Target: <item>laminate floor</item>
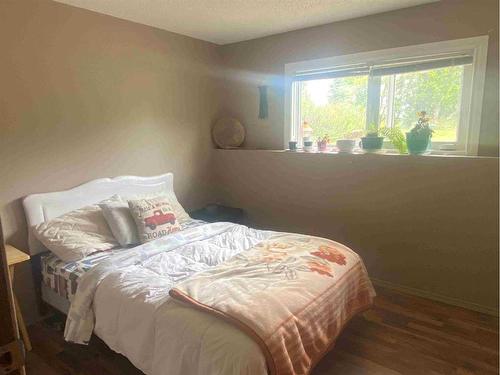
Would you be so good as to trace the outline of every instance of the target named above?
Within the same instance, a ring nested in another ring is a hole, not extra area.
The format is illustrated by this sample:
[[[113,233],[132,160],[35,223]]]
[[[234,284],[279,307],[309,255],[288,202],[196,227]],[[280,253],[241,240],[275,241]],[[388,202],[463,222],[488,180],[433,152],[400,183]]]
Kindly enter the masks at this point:
[[[376,288],[378,294],[372,309],[354,318],[341,335],[335,347],[315,368],[313,375],[344,375],[449,374],[465,375],[482,374],[488,375],[498,374],[499,366],[498,344],[499,337],[498,318],[445,304],[380,288]],[[65,343],[62,334],[63,318],[55,316],[29,327],[34,349],[27,355],[27,373],[35,375],[128,375],[143,374],[124,357],[111,351],[102,341],[94,337],[88,347]]]

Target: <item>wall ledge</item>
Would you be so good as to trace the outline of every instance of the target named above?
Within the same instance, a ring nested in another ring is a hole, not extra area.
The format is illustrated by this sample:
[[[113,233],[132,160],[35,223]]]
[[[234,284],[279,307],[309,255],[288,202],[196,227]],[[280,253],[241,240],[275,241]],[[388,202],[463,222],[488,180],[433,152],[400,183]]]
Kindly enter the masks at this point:
[[[368,153],[358,152],[350,153],[328,152],[311,152],[295,151],[283,150],[261,149],[242,148],[226,149],[221,149],[217,148],[216,151],[224,153],[227,152],[246,152],[261,153],[278,154],[291,155],[299,157],[327,157],[350,158],[377,158],[381,157],[388,158],[424,159],[433,158],[443,158],[450,159],[454,158],[465,159],[487,159],[500,160],[499,157],[493,156],[474,156],[468,155],[446,154],[438,154],[418,155],[400,154],[391,152],[377,153]]]

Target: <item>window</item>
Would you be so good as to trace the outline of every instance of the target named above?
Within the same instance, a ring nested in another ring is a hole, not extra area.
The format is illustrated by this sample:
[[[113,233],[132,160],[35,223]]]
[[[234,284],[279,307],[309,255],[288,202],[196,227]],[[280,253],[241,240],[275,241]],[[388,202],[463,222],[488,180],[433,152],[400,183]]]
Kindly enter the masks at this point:
[[[462,85],[464,74],[470,74],[469,65],[459,65],[422,71],[389,75],[380,78],[380,89],[379,126],[393,127],[397,126],[406,131],[410,130],[415,122],[415,113],[424,108],[433,120],[434,131],[433,142],[441,142],[456,143],[458,139],[462,90]]]
[[[399,127],[403,132],[410,131],[417,119],[417,112],[424,110],[429,114],[434,131],[432,146],[434,151],[453,150],[452,153],[476,155],[477,151],[487,46],[487,37],[466,39],[371,52],[289,64],[285,66],[286,81],[285,114],[285,143],[292,138],[302,143],[302,128],[305,121],[311,127],[313,140],[327,134],[332,143],[341,138],[358,138],[368,129],[374,127]]]
[[[362,133],[366,117],[368,76],[352,76],[339,78],[303,81],[299,86],[300,94],[300,100],[299,104],[300,112],[300,125],[307,121],[311,126],[313,130],[312,136],[314,140],[327,134],[332,142],[340,138],[344,138],[354,132]]]

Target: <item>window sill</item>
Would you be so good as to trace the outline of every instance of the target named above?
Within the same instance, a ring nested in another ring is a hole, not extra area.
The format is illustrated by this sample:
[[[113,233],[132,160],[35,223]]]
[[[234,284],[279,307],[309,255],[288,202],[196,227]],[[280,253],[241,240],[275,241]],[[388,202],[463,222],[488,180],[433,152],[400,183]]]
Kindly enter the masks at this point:
[[[490,156],[481,156],[465,155],[465,153],[437,151],[433,151],[429,154],[421,155],[399,154],[400,153],[390,150],[384,150],[384,152],[378,153],[366,153],[360,150],[356,150],[352,153],[348,153],[333,151],[321,152],[315,151],[307,152],[300,150],[295,151],[251,148],[236,148],[234,149],[216,149],[216,151],[223,152],[233,152],[238,151],[249,152],[270,153],[307,156],[316,157],[367,157],[389,157],[412,158],[457,158],[480,159],[498,159],[498,157]]]

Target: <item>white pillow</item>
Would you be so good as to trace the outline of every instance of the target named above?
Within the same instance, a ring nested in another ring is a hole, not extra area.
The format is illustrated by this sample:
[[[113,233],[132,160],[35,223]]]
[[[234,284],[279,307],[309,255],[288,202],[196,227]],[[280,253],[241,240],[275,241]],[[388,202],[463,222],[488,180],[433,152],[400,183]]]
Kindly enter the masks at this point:
[[[114,237],[104,217],[101,209],[99,205],[95,204],[72,211],[49,221],[37,225],[34,229],[34,233],[39,240],[51,251],[64,261],[68,262],[79,260],[95,252],[108,250],[118,247],[119,244]],[[108,200],[102,202],[103,203],[113,201],[119,199],[115,196]]]
[[[172,191],[166,192],[166,197],[167,196],[171,204],[177,218],[181,223],[187,220],[191,219],[189,215],[178,201],[176,196],[173,190]]]
[[[120,195],[119,198],[124,201],[132,200],[145,199],[152,199],[162,197],[168,199],[176,216],[177,220],[182,223],[183,222],[191,219],[190,217],[179,202],[173,190],[163,189],[158,191],[144,194],[140,194]]]
[[[121,246],[125,247],[137,245],[141,243],[135,222],[132,216],[127,201],[118,201],[116,202],[111,202],[99,204],[105,219],[110,228],[112,233]]]
[[[128,201],[130,212],[137,226],[138,233],[142,243],[145,243],[168,235],[182,229],[171,201],[165,196],[133,200]]]

